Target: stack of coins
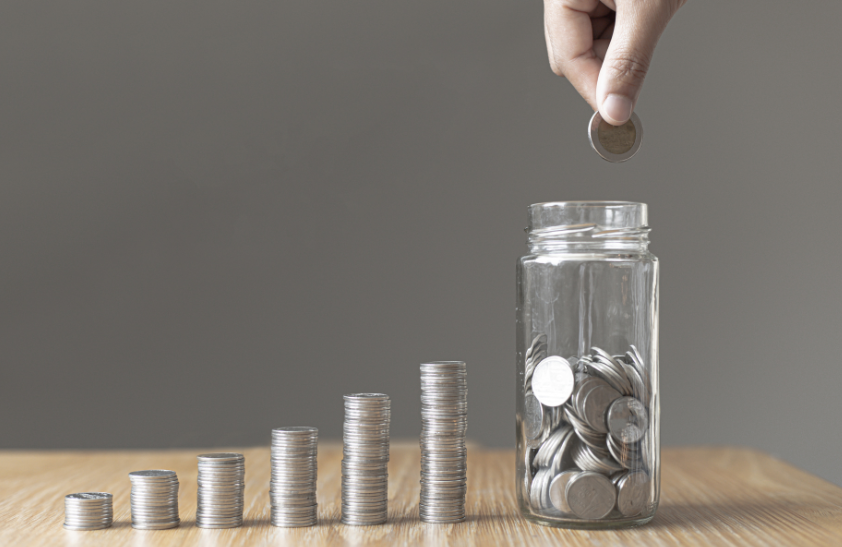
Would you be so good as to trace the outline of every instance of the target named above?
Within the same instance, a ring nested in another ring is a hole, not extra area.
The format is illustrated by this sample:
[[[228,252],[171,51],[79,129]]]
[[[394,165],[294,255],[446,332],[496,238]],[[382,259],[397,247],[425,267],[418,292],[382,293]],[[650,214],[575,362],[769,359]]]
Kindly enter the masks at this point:
[[[465,441],[467,426],[467,375],[465,362],[433,362],[420,365],[421,376],[422,428],[420,441],[421,449],[421,474],[420,517],[422,521],[433,523],[451,523],[465,521],[465,499],[467,488],[467,452]]]
[[[198,455],[198,484],[196,525],[203,528],[229,528],[241,526],[243,522],[245,461],[243,454],[233,453],[213,453]]]
[[[344,436],[344,455],[342,463],[342,523],[349,525],[372,525],[384,523],[387,518],[388,473],[390,420],[390,398],[384,394],[360,393],[344,395],[345,409]]]
[[[70,530],[86,531],[107,528],[112,525],[113,517],[113,511],[112,494],[93,491],[92,493],[78,493],[65,496],[65,517],[64,528]]]
[[[175,472],[167,470],[147,470],[128,473],[132,484],[131,497],[131,506],[132,526],[137,529],[157,530],[177,527],[180,523],[178,507],[178,498],[179,482]]]
[[[270,495],[271,509],[271,522],[274,526],[287,527],[299,527],[315,525],[317,520],[317,500],[316,496],[317,474],[317,455],[318,429],[314,427],[281,427],[272,430]]]

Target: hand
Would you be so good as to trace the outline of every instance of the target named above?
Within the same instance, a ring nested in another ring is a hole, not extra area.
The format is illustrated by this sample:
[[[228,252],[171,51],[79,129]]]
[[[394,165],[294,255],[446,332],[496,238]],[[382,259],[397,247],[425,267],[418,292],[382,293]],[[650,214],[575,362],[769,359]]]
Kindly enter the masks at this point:
[[[638,97],[658,40],[669,21],[686,0],[544,0],[545,35],[550,63],[554,73],[567,78],[594,110],[599,110],[603,119],[613,125],[623,125],[630,117]]]

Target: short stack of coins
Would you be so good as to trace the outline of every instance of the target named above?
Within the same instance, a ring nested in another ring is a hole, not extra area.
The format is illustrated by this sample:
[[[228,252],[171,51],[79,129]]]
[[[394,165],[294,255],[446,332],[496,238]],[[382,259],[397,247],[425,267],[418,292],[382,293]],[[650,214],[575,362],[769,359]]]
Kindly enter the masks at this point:
[[[282,527],[302,527],[315,525],[317,521],[317,500],[316,496],[317,470],[318,428],[312,427],[298,426],[277,428],[272,430],[270,496],[272,525]]]
[[[467,452],[465,441],[467,426],[467,372],[465,362],[432,362],[420,365],[421,379],[421,404],[422,430],[420,439],[421,451],[421,474],[420,517],[422,521],[430,523],[452,523],[465,521],[465,500],[467,488]]]
[[[383,523],[387,520],[388,470],[390,436],[390,398],[386,394],[364,393],[344,395],[345,415],[343,435],[342,488],[342,512],[341,521],[348,525],[374,525]]]
[[[211,453],[198,455],[198,481],[196,525],[203,528],[231,528],[241,526],[243,521],[245,474],[245,460],[243,454],[233,453]]]
[[[113,521],[113,499],[111,494],[100,492],[91,492],[65,495],[65,516],[64,529],[82,531],[103,529],[111,526]]]
[[[128,473],[131,481],[131,508],[132,526],[137,529],[156,530],[173,528],[179,526],[180,522],[178,506],[178,498],[179,482],[175,472],[167,470],[145,470]]]

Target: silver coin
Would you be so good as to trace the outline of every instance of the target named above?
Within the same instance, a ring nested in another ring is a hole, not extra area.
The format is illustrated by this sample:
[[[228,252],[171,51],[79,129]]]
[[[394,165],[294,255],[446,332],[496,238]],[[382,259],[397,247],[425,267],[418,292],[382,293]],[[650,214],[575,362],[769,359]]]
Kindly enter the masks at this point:
[[[527,439],[532,440],[538,438],[543,430],[544,414],[544,407],[532,393],[526,395],[524,403],[524,420],[523,422]]]
[[[584,397],[596,384],[609,385],[599,378],[583,373],[577,373],[576,378],[576,386],[571,401],[572,406],[579,416],[584,416],[584,410],[582,405]]]
[[[145,470],[141,471],[137,471],[129,473],[130,479],[136,477],[145,479],[160,478],[172,478],[176,476],[176,474],[174,471],[166,470]]]
[[[540,402],[549,407],[557,407],[563,405],[571,396],[575,382],[573,371],[568,361],[560,356],[549,356],[541,361],[536,367],[532,379],[532,386],[533,392]]]
[[[611,404],[616,400],[621,397],[620,393],[611,387],[605,384],[597,384],[583,396],[582,403],[583,417],[588,424],[596,431],[603,434],[608,433],[606,421],[606,415]]]
[[[570,479],[566,486],[565,499],[572,512],[581,519],[590,520],[599,520],[609,515],[614,508],[616,501],[616,488],[607,477],[596,472],[583,471]]]
[[[645,471],[635,471],[626,474],[617,481],[617,508],[624,516],[629,517],[635,516],[641,514],[646,507],[649,500],[652,486],[650,477]]]
[[[552,505],[557,509],[563,513],[571,513],[571,509],[567,502],[566,495],[566,487],[570,480],[577,475],[580,471],[576,469],[569,469],[554,476],[549,487],[549,495]]]
[[[87,504],[106,503],[110,503],[113,499],[113,494],[101,492],[88,492],[86,493],[78,493],[66,495],[65,500],[66,502]]]
[[[641,440],[648,427],[648,414],[645,407],[640,401],[633,397],[622,397],[613,402],[609,408],[606,420],[610,434],[618,440],[624,443],[633,443]]]
[[[618,163],[626,161],[636,154],[642,144],[643,130],[642,123],[636,113],[632,113],[630,120],[621,126],[614,126],[605,122],[597,110],[589,122],[588,135],[589,141],[593,149],[604,159],[613,163]]]

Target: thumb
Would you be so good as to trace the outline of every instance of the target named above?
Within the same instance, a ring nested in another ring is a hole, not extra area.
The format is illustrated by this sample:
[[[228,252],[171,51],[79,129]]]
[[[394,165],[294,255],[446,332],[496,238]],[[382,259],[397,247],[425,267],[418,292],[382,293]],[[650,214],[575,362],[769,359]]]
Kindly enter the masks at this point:
[[[636,103],[645,77],[648,71],[655,47],[672,14],[671,0],[617,0],[617,7],[615,29],[599,73],[596,92],[596,100],[602,118],[612,125],[621,125],[628,121]]]

